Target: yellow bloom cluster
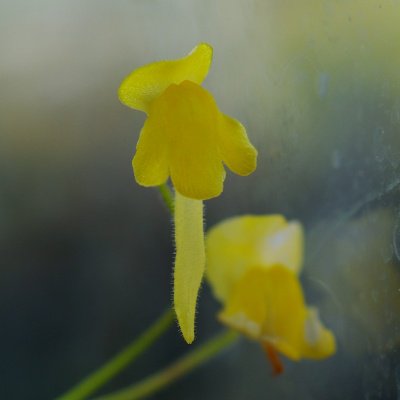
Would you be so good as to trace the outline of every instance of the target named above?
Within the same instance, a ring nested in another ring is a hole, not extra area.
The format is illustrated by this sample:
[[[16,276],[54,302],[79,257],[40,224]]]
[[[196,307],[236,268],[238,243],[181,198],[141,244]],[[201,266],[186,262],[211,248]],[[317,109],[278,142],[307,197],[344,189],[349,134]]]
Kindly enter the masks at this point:
[[[316,308],[306,306],[301,285],[298,278],[303,262],[303,233],[301,225],[297,222],[288,222],[280,215],[269,216],[245,216],[228,219],[211,229],[207,236],[206,244],[207,254],[207,276],[216,297],[225,305],[219,317],[222,322],[251,338],[260,342],[268,353],[278,373],[280,368],[273,350],[279,351],[294,361],[303,358],[322,359],[335,353],[335,339],[331,331],[325,328],[319,319]]]

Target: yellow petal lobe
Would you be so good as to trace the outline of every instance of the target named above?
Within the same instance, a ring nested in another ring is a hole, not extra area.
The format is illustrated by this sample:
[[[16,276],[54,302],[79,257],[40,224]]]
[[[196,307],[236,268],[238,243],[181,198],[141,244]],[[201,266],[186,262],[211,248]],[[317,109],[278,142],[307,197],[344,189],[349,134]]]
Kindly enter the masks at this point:
[[[217,142],[219,111],[211,94],[197,84],[190,81],[185,81],[178,85],[172,85],[158,98],[154,102],[151,108],[149,118],[158,121],[158,127],[167,142],[170,174],[174,186],[179,193],[186,197],[194,199],[207,199],[218,196],[222,191],[225,174]]]
[[[276,264],[282,264],[294,272],[299,273],[303,258],[303,231],[301,225],[297,222],[287,222],[283,216],[279,215],[258,216],[252,215],[247,215],[228,219],[216,225],[208,232],[206,240],[207,262],[207,277],[217,298],[222,301],[226,300],[236,282],[251,268],[255,265],[266,268]]]
[[[136,153],[132,161],[135,179],[141,186],[157,186],[163,184],[168,178],[169,174],[167,145],[166,138],[159,126],[158,120],[150,116],[146,121],[141,131],[139,139],[136,148]]]
[[[135,70],[122,81],[118,93],[118,97],[122,103],[132,108],[148,113],[151,103],[172,84],[178,84],[185,80],[189,80],[196,83],[201,84],[207,75],[212,61],[212,47],[205,43],[201,43],[192,50],[187,56],[180,59],[154,62],[141,67]]]
[[[174,306],[180,328],[184,338],[189,345],[194,339],[195,315],[197,298],[205,267],[204,229],[203,226],[203,205],[202,201],[189,199],[176,192],[174,217],[175,221],[175,235],[176,253],[174,273]]]
[[[250,142],[244,127],[240,122],[226,115],[221,114],[219,134],[219,141],[222,158],[225,164],[234,172],[239,175],[244,176],[251,174],[256,169],[257,161],[257,151]]]
[[[297,360],[301,355],[303,325],[306,313],[301,287],[295,274],[281,266],[275,266],[268,269],[258,268],[251,268],[236,285],[226,304],[225,308],[219,316],[222,321],[233,328],[256,340],[267,341],[283,354],[292,359]]]
[[[304,338],[302,352],[303,356],[312,359],[320,359],[328,357],[335,353],[336,347],[335,337],[331,331],[325,328],[319,318],[318,310],[313,307],[308,307],[307,314],[304,326]]]

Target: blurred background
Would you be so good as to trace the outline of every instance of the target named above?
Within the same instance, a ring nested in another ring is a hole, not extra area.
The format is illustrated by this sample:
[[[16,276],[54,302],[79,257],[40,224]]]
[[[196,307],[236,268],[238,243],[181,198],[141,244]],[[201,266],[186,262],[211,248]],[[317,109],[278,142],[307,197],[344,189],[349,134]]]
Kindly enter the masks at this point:
[[[157,318],[171,302],[173,247],[170,218],[156,190],[139,187],[132,178],[131,161],[144,115],[120,105],[115,93],[121,81],[132,69],[154,60],[181,57],[199,42],[208,42],[214,46],[214,62],[204,86],[214,94],[221,110],[243,122],[259,152],[259,166],[255,174],[243,179],[228,172],[223,196],[207,202],[207,227],[232,215],[279,213],[306,225],[307,251],[303,281],[308,302],[319,307],[323,322],[336,333],[339,352],[327,361],[285,362],[285,373],[276,379],[258,345],[244,339],[225,353],[152,398],[157,399],[368,399],[400,399],[400,26],[400,1],[383,0],[246,0],[122,0],[52,1],[0,0],[0,399],[53,399],[110,358]],[[125,386],[166,365],[188,349],[175,327],[132,367],[105,387],[101,394]],[[221,329],[214,316],[220,307],[204,284],[199,304],[197,342],[202,343]]]

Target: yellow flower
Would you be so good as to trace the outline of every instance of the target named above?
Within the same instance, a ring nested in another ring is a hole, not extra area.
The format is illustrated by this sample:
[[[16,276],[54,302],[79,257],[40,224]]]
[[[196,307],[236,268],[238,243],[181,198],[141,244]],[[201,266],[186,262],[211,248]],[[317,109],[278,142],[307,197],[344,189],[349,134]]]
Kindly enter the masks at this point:
[[[169,176],[176,190],[175,209],[175,230],[176,256],[174,272],[174,304],[179,324],[186,342],[191,343],[194,339],[194,324],[197,296],[204,272],[205,260],[202,201],[218,196],[222,192],[225,175],[224,163],[238,175],[249,175],[256,167],[257,152],[249,141],[244,127],[240,122],[222,113],[218,108],[211,94],[200,86],[208,73],[212,57],[212,47],[203,43],[195,47],[187,56],[177,60],[161,61],[146,65],[132,72],[122,83],[119,89],[119,100],[129,107],[146,112],[148,117],[143,126],[132,163],[136,181],[142,186],[156,186],[164,184]]]
[[[278,351],[294,361],[303,358],[323,359],[335,353],[335,340],[331,331],[325,328],[319,319],[317,309],[306,306],[301,285],[298,278],[303,260],[303,233],[301,225],[297,222],[287,222],[280,214],[270,216],[245,216],[228,219],[211,229],[207,236],[206,244],[207,252],[207,276],[216,296],[225,306],[219,316],[222,322],[251,338],[260,342],[268,353],[276,372],[280,372],[281,368],[275,351]]]
[[[240,175],[249,175],[256,167],[257,152],[248,140],[245,129],[238,121],[220,112],[211,94],[200,86],[208,73],[212,57],[212,48],[207,44],[199,44],[190,54],[181,59],[169,61],[161,61],[146,65],[132,72],[122,83],[119,89],[119,97],[122,103],[132,108],[146,112],[148,117],[141,132],[133,162],[133,167],[136,181],[143,186],[156,186],[165,182],[170,176],[176,190],[185,197],[202,200],[218,196],[222,191],[225,174],[223,162],[233,171]]]

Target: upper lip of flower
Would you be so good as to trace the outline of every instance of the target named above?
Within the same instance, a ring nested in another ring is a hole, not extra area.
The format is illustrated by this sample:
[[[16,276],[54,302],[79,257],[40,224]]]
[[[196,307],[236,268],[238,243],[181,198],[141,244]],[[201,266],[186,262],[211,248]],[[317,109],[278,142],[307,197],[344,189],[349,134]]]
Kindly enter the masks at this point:
[[[172,84],[179,84],[185,80],[189,80],[200,85],[207,76],[212,60],[213,51],[211,45],[204,43],[200,43],[186,56],[180,59],[154,62],[143,66],[135,70],[124,79],[119,88],[118,92],[118,96],[121,102],[127,106],[147,113],[153,100],[159,96]]]

